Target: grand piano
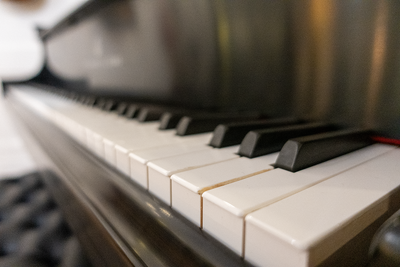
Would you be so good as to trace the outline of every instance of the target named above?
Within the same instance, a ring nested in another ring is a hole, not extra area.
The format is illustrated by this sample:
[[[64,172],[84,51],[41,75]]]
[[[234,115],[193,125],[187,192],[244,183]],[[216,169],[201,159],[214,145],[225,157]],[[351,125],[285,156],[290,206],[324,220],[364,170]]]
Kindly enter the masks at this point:
[[[94,266],[363,266],[374,263],[370,247],[374,235],[385,221],[400,208],[400,150],[396,147],[400,142],[400,33],[398,29],[400,5],[397,1],[241,0],[114,0],[110,1],[89,1],[50,30],[40,31],[46,53],[46,61],[41,72],[30,80],[4,83],[6,99],[38,164],[43,179],[54,195]]]

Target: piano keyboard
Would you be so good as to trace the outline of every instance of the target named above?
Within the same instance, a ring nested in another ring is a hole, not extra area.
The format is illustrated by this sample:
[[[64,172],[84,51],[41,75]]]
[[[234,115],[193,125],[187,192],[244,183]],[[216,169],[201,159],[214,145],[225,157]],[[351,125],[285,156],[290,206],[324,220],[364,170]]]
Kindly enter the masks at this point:
[[[246,217],[246,256],[257,265],[286,266],[316,266],[333,253],[336,248],[343,245],[386,212],[389,208],[389,196],[393,189],[399,187],[399,175],[400,167],[398,163],[400,159],[400,153],[399,149],[394,149],[335,176],[307,189],[261,209]],[[264,253],[259,253],[260,246],[264,248]]]
[[[177,137],[175,130],[158,131],[159,122],[147,122],[143,123],[120,116],[115,112],[108,112],[71,101],[50,92],[42,91],[29,86],[14,86],[9,94],[23,103],[34,112],[52,122],[94,153],[160,199],[189,220],[249,262],[258,266],[317,266],[329,257],[389,209],[389,199],[400,185],[399,169],[400,151],[396,146],[374,144],[295,172],[272,167],[279,155],[276,151],[253,158],[241,157],[237,153],[244,148],[239,144],[216,149],[208,145],[213,136],[211,132]],[[317,133],[325,132],[319,125]]]
[[[384,145],[374,145],[303,170],[295,173],[289,172],[278,168],[265,173],[250,177],[241,181],[205,192],[203,195],[203,229],[215,236],[236,252],[243,255],[243,244],[244,218],[252,212],[281,200],[331,178],[339,174],[347,171],[354,167],[386,153],[395,148]]]

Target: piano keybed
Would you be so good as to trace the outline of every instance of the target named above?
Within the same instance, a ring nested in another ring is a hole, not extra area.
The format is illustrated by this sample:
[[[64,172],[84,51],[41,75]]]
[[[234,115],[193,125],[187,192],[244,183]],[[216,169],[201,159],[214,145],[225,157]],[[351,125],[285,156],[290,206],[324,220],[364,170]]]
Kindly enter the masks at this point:
[[[259,266],[314,266],[321,265],[342,247],[380,218],[392,214],[391,199],[396,194],[400,185],[400,164],[400,150],[394,145],[374,144],[295,172],[273,167],[279,153],[275,152],[250,159],[238,155],[239,145],[222,148],[214,148],[208,145],[213,136],[211,132],[177,137],[175,129],[158,131],[159,122],[140,122],[120,116],[115,112],[110,112],[79,104],[64,97],[26,85],[18,85],[9,90],[9,96],[23,103],[30,110],[56,125],[82,145],[135,182],[132,186],[140,185],[208,234],[215,238],[249,263]]]

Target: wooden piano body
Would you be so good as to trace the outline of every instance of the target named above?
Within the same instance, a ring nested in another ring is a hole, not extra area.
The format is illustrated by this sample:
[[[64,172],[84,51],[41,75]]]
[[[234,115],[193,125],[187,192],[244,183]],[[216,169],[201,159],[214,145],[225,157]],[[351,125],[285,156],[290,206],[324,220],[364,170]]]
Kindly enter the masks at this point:
[[[26,130],[26,139],[39,162],[46,182],[52,189],[95,266],[239,266],[251,265],[161,201],[133,182],[115,168],[104,162],[44,118],[34,113],[12,92],[15,86],[31,86],[69,91],[79,95],[90,95],[155,104],[226,112],[255,110],[272,117],[294,116],[306,120],[330,122],[345,127],[364,127],[373,129],[379,136],[391,141],[400,139],[400,33],[398,29],[400,5],[395,1],[330,1],[202,0],[198,1],[174,0],[117,0],[113,1],[90,1],[50,30],[41,33],[46,51],[46,64],[41,73],[30,81],[5,84],[10,105]],[[359,266],[368,262],[367,254],[371,238],[381,224],[400,207],[399,195],[397,188],[389,198],[387,211],[324,261],[320,262],[321,266]]]

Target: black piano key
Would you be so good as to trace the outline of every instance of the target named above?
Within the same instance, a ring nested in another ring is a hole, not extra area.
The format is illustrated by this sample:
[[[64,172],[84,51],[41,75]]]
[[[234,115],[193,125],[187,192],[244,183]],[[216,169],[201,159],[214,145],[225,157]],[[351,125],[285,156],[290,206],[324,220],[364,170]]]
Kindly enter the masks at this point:
[[[79,97],[77,93],[73,92],[68,92],[67,97],[72,100],[75,100]]]
[[[110,99],[106,100],[106,101],[103,107],[103,110],[108,111],[112,111],[116,109],[118,104],[117,103],[115,100]]]
[[[258,120],[246,122],[238,122],[225,124],[221,124],[216,127],[214,131],[213,136],[210,142],[210,146],[217,148],[221,148],[240,144],[245,136],[248,132],[253,130],[262,129],[274,127],[297,124],[301,123],[300,119],[290,118],[283,118],[279,119]]]
[[[210,113],[199,112],[201,111],[190,110],[174,109],[170,109],[170,110],[163,113],[160,119],[160,124],[159,129],[162,130],[172,129],[176,128],[179,122],[183,117],[188,116],[197,116],[205,114],[209,114]]]
[[[162,130],[172,129],[176,128],[180,120],[184,115],[185,114],[180,113],[168,112],[164,112],[161,117],[160,120],[160,124],[159,129]]]
[[[97,102],[96,100],[95,108],[96,107],[100,109],[103,109],[106,103],[106,99],[102,98],[99,98]]]
[[[222,123],[226,123],[238,121],[245,121],[259,119],[261,114],[255,113],[241,113],[243,114],[237,113],[218,113],[216,114],[207,114],[196,116],[186,116],[182,118],[179,122],[177,126],[177,135],[182,136],[201,133],[209,132],[214,130],[218,125]]]
[[[90,96],[88,96],[85,101],[84,103],[85,105],[93,107],[95,104],[96,106],[97,101],[96,97]]]
[[[120,102],[122,103],[119,103],[116,109],[117,113],[117,114],[122,116],[123,115],[127,112],[128,108],[128,103],[124,102]]]
[[[143,122],[155,121],[160,120],[161,117],[165,110],[157,108],[149,107],[144,107],[140,109],[138,116],[138,121]]]
[[[252,158],[260,156],[279,151],[283,146],[287,140],[297,137],[302,136],[320,133],[336,130],[338,129],[333,126],[328,124],[318,123],[307,123],[309,124],[304,124],[267,129],[251,131],[246,135],[241,144],[239,151],[239,155],[247,157]]]
[[[136,118],[138,115],[141,107],[139,105],[135,104],[130,104],[127,109],[127,110],[124,115],[126,116],[124,117],[131,118]]]
[[[82,104],[84,104],[86,102],[87,96],[86,95],[82,95],[78,97],[78,102]]]
[[[307,136],[297,138],[287,141],[280,152],[276,162],[274,166],[293,172],[295,172],[339,156],[367,146],[372,144],[371,132],[366,130],[343,130],[338,131]]]

